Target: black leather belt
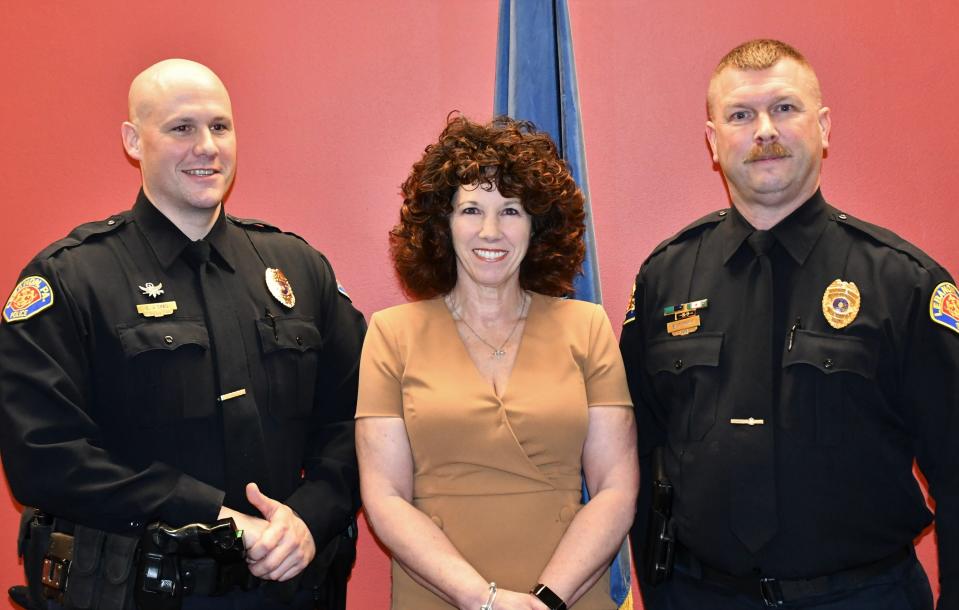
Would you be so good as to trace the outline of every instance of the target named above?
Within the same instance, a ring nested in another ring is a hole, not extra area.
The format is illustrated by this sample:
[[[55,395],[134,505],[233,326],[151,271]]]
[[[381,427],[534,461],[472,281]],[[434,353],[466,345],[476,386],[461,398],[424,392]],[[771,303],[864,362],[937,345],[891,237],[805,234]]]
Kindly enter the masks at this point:
[[[836,572],[828,575],[805,579],[782,579],[754,576],[736,576],[714,568],[700,561],[685,546],[679,545],[676,552],[676,562],[690,577],[731,590],[749,597],[763,601],[767,607],[780,607],[786,602],[858,588],[873,578],[891,569],[914,555],[914,548],[910,546],[880,560]]]

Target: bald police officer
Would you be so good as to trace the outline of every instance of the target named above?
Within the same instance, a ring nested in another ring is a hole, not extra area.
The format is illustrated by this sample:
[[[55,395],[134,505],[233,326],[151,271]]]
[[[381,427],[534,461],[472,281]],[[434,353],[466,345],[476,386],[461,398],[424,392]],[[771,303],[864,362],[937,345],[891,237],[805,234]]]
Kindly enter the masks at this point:
[[[831,118],[812,67],[798,51],[777,40],[752,40],[732,50],[719,64],[709,84],[706,136],[728,186],[732,207],[706,215],[658,246],[640,268],[620,342],[639,421],[644,503],[648,508],[653,482],[649,457],[661,446],[665,477],[674,492],[672,531],[678,543],[673,577],[659,587],[643,586],[649,608],[932,608],[930,586],[913,552],[913,540],[933,519],[911,470],[916,458],[935,499],[942,591],[938,608],[959,608],[959,416],[959,296],[950,274],[924,253],[887,230],[858,219],[828,204],[820,191],[821,162],[829,141]],[[633,535],[634,547],[644,547],[646,512],[639,512]]]
[[[172,58],[152,66],[135,78],[129,92],[129,118],[120,129],[127,154],[139,163],[143,186],[132,209],[82,226],[45,249],[28,264],[6,304],[0,329],[0,447],[10,486],[19,502],[38,508],[55,531],[74,536],[73,562],[65,590],[54,596],[69,607],[129,608],[137,569],[130,546],[148,524],[159,521],[172,528],[231,517],[241,531],[249,574],[180,566],[182,604],[188,608],[344,608],[346,579],[355,553],[354,517],[359,501],[353,435],[357,366],[365,323],[337,283],[327,259],[296,236],[262,223],[225,215],[223,198],[233,182],[236,166],[236,133],[229,94],[215,73],[196,62]]]

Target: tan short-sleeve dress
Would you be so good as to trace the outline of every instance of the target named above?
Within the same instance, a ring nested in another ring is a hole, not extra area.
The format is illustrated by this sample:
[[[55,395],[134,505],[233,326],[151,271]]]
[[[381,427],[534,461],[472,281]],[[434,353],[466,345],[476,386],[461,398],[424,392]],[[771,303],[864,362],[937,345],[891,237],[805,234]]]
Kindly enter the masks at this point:
[[[362,352],[357,417],[382,416],[403,417],[409,438],[414,462],[413,504],[437,524],[458,550],[485,579],[509,590],[526,591],[533,586],[581,505],[581,457],[587,430],[587,408],[595,405],[631,407],[622,361],[608,318],[600,305],[533,294],[519,350],[507,386],[498,394],[478,372],[458,334],[455,323],[441,298],[393,307],[373,315]],[[450,605],[415,582],[393,562],[392,608],[400,610],[451,609]],[[613,610],[607,575],[573,606],[578,610]]]

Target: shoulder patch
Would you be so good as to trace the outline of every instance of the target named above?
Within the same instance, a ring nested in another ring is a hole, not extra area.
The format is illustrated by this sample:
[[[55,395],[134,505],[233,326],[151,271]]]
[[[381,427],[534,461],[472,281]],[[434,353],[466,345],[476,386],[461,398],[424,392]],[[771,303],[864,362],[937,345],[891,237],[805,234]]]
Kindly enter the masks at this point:
[[[624,320],[623,323],[624,326],[635,320],[635,295],[636,285],[634,281],[628,302]]]
[[[2,317],[7,323],[18,322],[28,319],[50,307],[54,301],[54,294],[48,281],[41,276],[34,275],[26,277],[19,282],[10,295],[3,310]]]
[[[930,316],[933,321],[954,331],[959,333],[959,291],[954,284],[947,282],[943,282],[938,285],[933,292],[930,302]]]
[[[724,209],[713,212],[702,217],[691,223],[669,238],[663,241],[652,250],[649,256],[651,258],[671,244],[687,236],[687,235],[704,226],[716,224],[726,219],[728,215],[728,209]]]

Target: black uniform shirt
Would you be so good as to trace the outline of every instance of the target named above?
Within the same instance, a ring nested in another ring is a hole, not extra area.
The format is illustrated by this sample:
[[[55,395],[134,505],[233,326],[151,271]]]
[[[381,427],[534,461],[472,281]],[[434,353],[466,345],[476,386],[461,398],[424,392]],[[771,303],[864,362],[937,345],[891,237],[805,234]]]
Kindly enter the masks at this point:
[[[707,215],[658,247],[642,267],[635,283],[635,318],[628,314],[620,341],[639,423],[641,457],[657,446],[666,445],[666,467],[676,491],[673,507],[679,540],[708,565],[735,574],[763,574],[780,578],[817,576],[883,559],[908,545],[932,519],[911,469],[916,457],[937,502],[937,528],[944,597],[959,579],[959,395],[959,333],[930,319],[930,300],[939,284],[952,281],[947,272],[923,253],[887,230],[856,220],[829,207],[818,193],[771,230],[777,241],[770,254],[774,273],[773,424],[778,531],[773,539],[753,555],[730,531],[730,484],[734,479],[751,477],[750,465],[735,467],[730,457],[736,428],[729,419],[749,416],[736,407],[750,390],[748,328],[752,320],[745,272],[754,255],[745,240],[753,229],[734,208]],[[836,330],[826,322],[822,302],[825,289],[837,278],[857,284],[862,307],[850,325]],[[670,336],[663,308],[708,298],[698,331],[685,336]]]
[[[212,260],[225,280],[219,305],[236,318],[237,350],[218,349],[208,325],[197,272],[182,256],[190,241],[141,194],[132,211],[79,227],[37,255],[21,276],[42,276],[52,291],[53,305],[27,319],[0,325],[0,437],[4,467],[16,499],[54,515],[110,532],[136,531],[154,519],[173,524],[215,521],[221,504],[258,516],[240,490],[227,493],[226,470],[241,452],[255,451],[225,437],[220,411],[231,406],[229,400],[220,404],[216,367],[232,364],[246,369],[244,385],[256,410],[242,425],[262,428],[263,444],[251,458],[262,463],[264,476],[256,481],[265,494],[291,506],[309,527],[319,551],[349,524],[359,503],[353,432],[358,363],[365,326],[362,317],[339,290],[328,260],[299,238],[264,224],[221,215],[205,240],[212,246]],[[264,277],[267,267],[280,269],[289,280],[296,304],[288,309],[269,290]],[[172,302],[177,309],[157,318],[138,314],[137,305]]]

